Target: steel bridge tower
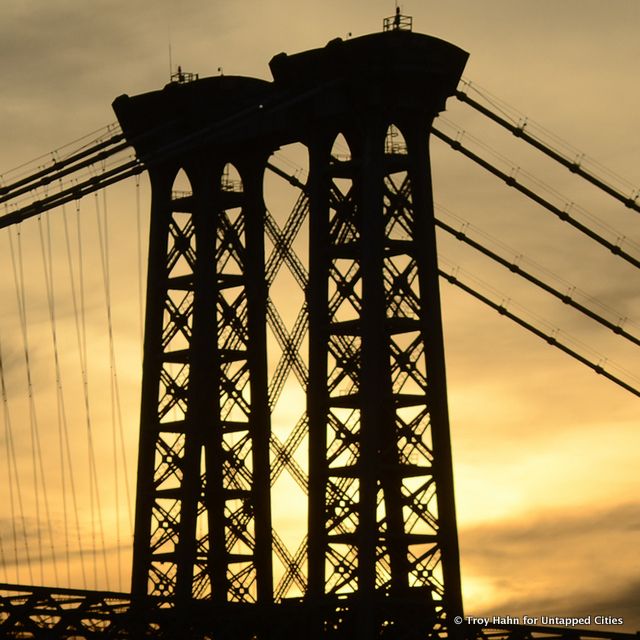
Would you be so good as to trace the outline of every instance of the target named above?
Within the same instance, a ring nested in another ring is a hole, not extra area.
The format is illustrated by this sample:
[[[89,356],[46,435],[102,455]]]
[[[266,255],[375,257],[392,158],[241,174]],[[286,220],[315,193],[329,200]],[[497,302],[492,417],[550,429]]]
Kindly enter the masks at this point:
[[[468,55],[449,43],[405,29],[405,21],[395,20],[385,32],[327,44],[325,48],[272,58],[273,83],[247,77],[181,78],[157,92],[117,99],[113,105],[126,136],[148,168],[152,189],[152,203],[132,593],[133,608],[163,612],[185,633],[218,638],[279,638],[301,633],[312,638],[424,638],[456,630],[451,622],[462,610],[428,140],[432,122],[456,87]],[[306,577],[306,592],[298,599],[274,597],[274,549],[270,481],[272,470],[267,324],[269,287],[263,183],[271,153],[294,141],[308,148],[309,177],[302,189],[309,218],[308,260],[304,272],[308,351],[296,355],[305,368],[308,447],[308,546],[299,567]],[[192,191],[176,195],[172,187],[179,170],[187,174]],[[349,146],[349,156],[331,154],[334,142],[341,133]],[[224,180],[229,163],[238,171],[237,184]]]

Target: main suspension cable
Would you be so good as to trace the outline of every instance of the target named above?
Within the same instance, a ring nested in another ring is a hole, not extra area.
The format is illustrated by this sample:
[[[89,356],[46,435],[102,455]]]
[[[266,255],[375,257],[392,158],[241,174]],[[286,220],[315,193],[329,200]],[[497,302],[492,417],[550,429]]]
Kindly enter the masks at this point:
[[[636,345],[640,347],[640,339],[622,328],[622,322],[616,324],[608,320],[574,299],[573,292],[577,291],[576,287],[572,285],[568,286],[569,293],[563,293],[525,269],[517,261],[510,261],[469,236],[466,230],[474,227],[468,223],[464,222],[463,227],[457,230],[441,219],[435,218],[435,224],[457,239],[465,243],[496,262],[560,300],[565,304],[574,308],[593,320]],[[518,256],[521,262],[523,256]],[[622,316],[618,316],[623,320]]]
[[[122,134],[119,123],[115,122],[102,127],[89,133],[45,154],[17,166],[0,174],[0,195],[5,195],[9,192],[23,185],[36,180],[66,165],[93,153],[107,145],[117,142],[116,138]],[[35,165],[35,170],[26,169]]]
[[[618,234],[618,243],[611,242],[577,219],[569,213],[572,203],[563,210],[517,180],[515,176],[516,171],[510,175],[497,168],[487,160],[463,145],[460,139],[454,139],[434,126],[431,133],[448,144],[453,149],[461,153],[492,174],[501,179],[509,186],[519,191],[538,204],[552,213],[562,221],[567,223],[614,254],[636,267],[640,268],[640,260],[621,248],[620,244],[624,241],[631,244],[623,235]]]
[[[55,161],[51,167],[40,171],[28,177],[6,186],[0,188],[0,203],[6,202],[26,193],[46,186],[80,170],[102,161],[117,153],[126,149],[130,146],[127,141],[121,142],[124,138],[124,134],[118,134],[106,141],[102,142],[63,161]],[[76,164],[72,163],[82,160]]]
[[[627,207],[640,213],[640,189],[632,189],[629,194],[625,194],[592,172],[584,168],[584,154],[577,152],[571,157],[545,143],[540,136],[531,133],[532,127],[528,118],[519,118],[515,123],[491,109],[470,97],[469,91],[474,90],[487,102],[491,104],[492,100],[476,85],[469,81],[463,80],[454,96],[460,101],[467,104],[478,112],[495,122],[515,136],[520,138],[549,157],[556,161],[609,195],[621,202]]]
[[[604,368],[603,363],[608,360],[603,357],[597,363],[584,356],[577,351],[558,339],[559,330],[555,329],[548,333],[506,308],[508,298],[503,296],[500,303],[479,292],[468,284],[459,279],[459,274],[462,270],[458,266],[452,265],[450,273],[440,268],[438,271],[440,276],[472,296],[511,320],[548,343],[571,356],[578,361],[622,388],[640,398],[640,390]],[[440,263],[446,263],[445,259],[439,258]],[[636,377],[625,371],[629,377]]]

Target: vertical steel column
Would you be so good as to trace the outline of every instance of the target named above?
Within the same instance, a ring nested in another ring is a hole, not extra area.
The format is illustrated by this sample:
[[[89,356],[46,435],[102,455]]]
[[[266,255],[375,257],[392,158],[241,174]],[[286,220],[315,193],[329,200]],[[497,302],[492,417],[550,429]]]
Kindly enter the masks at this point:
[[[194,154],[184,163],[194,191],[172,200],[171,185],[178,167],[152,174],[153,200],[147,316],[133,590],[138,601],[149,595],[187,611],[194,601],[272,603],[271,532],[269,443],[270,423],[268,400],[266,338],[266,289],[264,247],[264,205],[262,197],[262,179],[267,154],[251,152],[237,160],[242,185],[221,184],[224,161]]]
[[[358,390],[360,407],[358,477],[359,483],[359,524],[357,532],[358,598],[356,606],[356,632],[358,640],[368,640],[379,635],[380,613],[373,613],[380,604],[375,596],[378,589],[389,594],[390,584],[384,584],[390,572],[395,582],[403,582],[395,566],[380,570],[380,562],[388,562],[390,549],[402,550],[403,542],[401,536],[390,546],[388,520],[384,531],[378,509],[379,495],[382,491],[382,479],[387,479],[391,469],[385,469],[381,453],[383,434],[393,429],[393,403],[389,365],[389,350],[386,328],[385,283],[383,277],[384,247],[383,186],[384,168],[384,144],[386,129],[377,114],[361,114],[360,124],[348,138],[351,142],[355,201],[355,218],[359,232],[357,259],[359,263],[361,284],[360,334],[361,338]],[[385,510],[389,496],[381,495],[381,507]]]
[[[132,595],[135,601],[139,601],[147,595],[149,587],[151,560],[153,554],[151,538],[153,505],[156,498],[154,478],[157,441],[159,437],[158,396],[162,374],[163,336],[163,318],[167,294],[167,271],[169,228],[171,217],[171,188],[178,168],[174,166],[162,166],[149,171],[152,200],[151,206],[149,250],[147,279],[141,412],[138,457],[138,464],[132,578]]]
[[[187,389],[187,408],[185,418],[185,440],[181,466],[182,473],[179,539],[176,547],[177,565],[175,604],[187,612],[194,598],[213,597],[212,586],[209,577],[207,548],[215,542],[208,530],[203,528],[200,516],[204,510],[213,509],[218,505],[207,503],[205,489],[208,469],[203,466],[203,449],[212,445],[210,435],[219,431],[216,422],[215,374],[218,357],[215,330],[215,300],[212,294],[216,281],[215,256],[215,241],[216,219],[220,204],[220,162],[212,161],[203,154],[195,154],[184,163],[193,188],[191,211],[194,231],[193,302],[192,328],[188,351],[190,368]]]
[[[385,137],[392,123],[381,115],[360,113],[358,123],[345,126],[344,133],[352,151],[349,160],[331,158],[328,151],[336,131],[310,142],[310,175],[309,378],[308,401],[310,438],[309,569],[309,603],[323,601],[334,613],[325,618],[325,629],[364,640],[392,630],[400,637],[421,638],[431,629],[444,630],[452,616],[461,613],[460,586],[439,295],[427,141],[428,127],[422,114],[411,120],[409,151],[385,150]]]
[[[431,420],[433,456],[433,476],[438,488],[436,496],[439,526],[438,533],[438,545],[441,551],[443,577],[446,596],[443,603],[446,620],[451,621],[454,617],[463,615],[459,549],[456,520],[451,438],[449,421],[442,316],[439,289],[438,264],[429,145],[429,137],[432,121],[426,123],[423,117],[412,117],[403,123],[408,153],[408,176],[412,186],[411,195],[414,213],[412,232],[416,246],[415,259],[421,296],[423,301],[420,328],[424,346],[429,389],[428,398]],[[449,623],[449,630],[453,634],[457,628]]]
[[[328,278],[330,259],[329,208],[330,179],[329,162],[333,136],[329,133],[323,132],[309,140],[309,172],[308,185],[309,207],[309,281],[306,297],[308,309],[309,345],[307,400],[307,412],[309,424],[309,467],[308,490],[309,498],[308,521],[308,596],[312,602],[321,602],[325,594],[325,569],[327,541],[326,505],[327,465],[326,447],[327,443],[327,421],[329,410],[329,399],[327,379],[329,332],[328,301]]]
[[[255,525],[255,538],[254,559],[256,574],[256,597],[261,604],[268,605],[273,601],[272,537],[270,486],[270,461],[269,446],[271,431],[271,418],[269,405],[267,355],[267,306],[268,290],[265,269],[265,224],[266,210],[263,197],[263,178],[269,152],[256,151],[244,154],[237,164],[243,183],[244,196],[243,209],[246,231],[246,244],[245,283],[247,299],[248,364],[250,372],[250,388],[251,410],[249,430],[252,442],[251,453],[252,477],[252,506]]]

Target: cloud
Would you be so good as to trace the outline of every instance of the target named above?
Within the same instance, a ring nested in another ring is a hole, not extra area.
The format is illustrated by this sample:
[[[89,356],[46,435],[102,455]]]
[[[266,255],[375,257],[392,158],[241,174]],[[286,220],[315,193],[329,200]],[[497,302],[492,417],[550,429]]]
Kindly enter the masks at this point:
[[[640,552],[636,541],[640,532],[640,503],[627,503],[605,508],[592,507],[578,512],[555,511],[533,514],[525,520],[505,521],[465,528],[460,532],[463,575],[486,585],[492,597],[477,598],[466,604],[469,613],[488,615],[555,615],[560,616],[597,615],[622,616],[626,621],[625,632],[640,625],[640,613],[637,609],[637,597],[640,586]]]

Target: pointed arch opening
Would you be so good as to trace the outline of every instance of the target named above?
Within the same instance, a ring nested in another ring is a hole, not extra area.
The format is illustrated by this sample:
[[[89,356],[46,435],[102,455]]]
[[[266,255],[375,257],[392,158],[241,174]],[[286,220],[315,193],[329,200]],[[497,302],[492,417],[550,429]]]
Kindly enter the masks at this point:
[[[405,139],[399,127],[392,122],[387,129],[385,137],[385,154],[390,155],[407,155],[407,148]]]

